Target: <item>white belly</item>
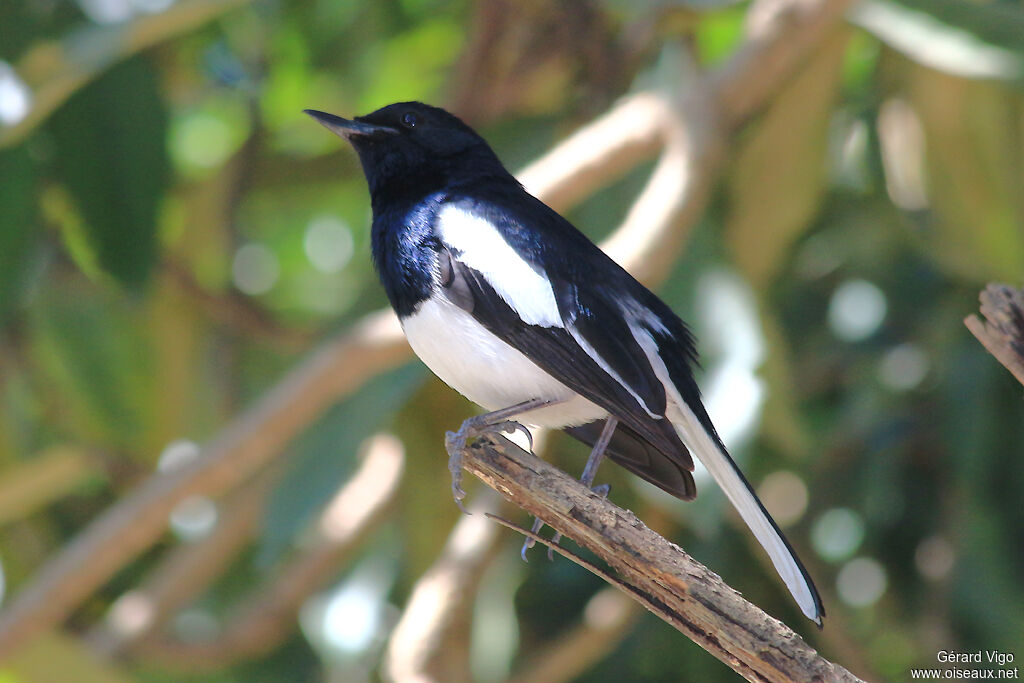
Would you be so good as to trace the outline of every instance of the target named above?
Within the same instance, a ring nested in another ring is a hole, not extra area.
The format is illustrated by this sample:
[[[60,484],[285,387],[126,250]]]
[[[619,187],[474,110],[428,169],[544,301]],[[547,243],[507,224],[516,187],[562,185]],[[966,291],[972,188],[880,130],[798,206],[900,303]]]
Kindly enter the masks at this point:
[[[415,313],[402,321],[404,332],[414,352],[440,379],[472,401],[488,410],[496,410],[536,398],[556,400],[560,403],[524,414],[520,421],[533,425],[557,428],[582,424],[606,417],[607,412],[574,392],[542,370],[525,356],[491,333],[466,312],[442,297],[438,296],[423,302]]]

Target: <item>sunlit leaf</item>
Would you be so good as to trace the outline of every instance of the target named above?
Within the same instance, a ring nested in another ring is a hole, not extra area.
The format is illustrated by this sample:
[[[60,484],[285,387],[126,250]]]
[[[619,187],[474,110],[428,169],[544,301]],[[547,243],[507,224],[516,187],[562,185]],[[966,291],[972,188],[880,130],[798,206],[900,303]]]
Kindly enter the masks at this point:
[[[702,62],[713,64],[722,61],[735,47],[743,35],[745,13],[741,8],[733,6],[726,10],[710,13],[699,23],[696,34],[697,45]]]
[[[77,435],[88,442],[110,444],[129,449],[139,448],[146,433],[147,418],[145,408],[152,393],[152,352],[138,317],[132,315],[122,299],[81,292],[65,295],[53,289],[42,294],[38,305],[33,312],[33,322],[38,332],[33,354],[48,381],[48,388],[60,399],[63,410],[62,423],[77,430]]]
[[[370,73],[368,77],[368,87],[361,98],[360,111],[367,112],[394,101],[433,99],[444,78],[443,68],[449,65],[458,53],[462,43],[462,29],[450,20],[435,19],[424,22],[413,29],[388,40],[373,54],[368,62]]]

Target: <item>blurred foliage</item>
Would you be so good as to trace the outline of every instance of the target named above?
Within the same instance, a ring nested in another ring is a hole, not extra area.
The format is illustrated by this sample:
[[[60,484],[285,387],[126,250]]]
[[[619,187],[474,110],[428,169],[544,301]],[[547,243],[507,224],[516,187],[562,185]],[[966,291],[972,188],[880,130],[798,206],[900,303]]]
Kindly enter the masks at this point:
[[[708,69],[726,60],[742,39],[748,4],[731,2],[642,3],[590,0],[561,3],[433,0],[237,2],[200,26],[158,19],[199,6],[194,0],[17,0],[0,3],[0,135],[31,111],[33,93],[18,77],[76,55],[97,72],[31,132],[0,147],[0,594],[24,587],[45,559],[185,442],[208,442],[323,338],[386,303],[368,261],[368,196],[355,156],[300,113],[306,107],[357,115],[397,100],[421,99],[455,108],[479,128],[513,169],[528,162],[639,83],[665,82],[665,51],[687,49]],[[910,666],[933,666],[937,650],[997,649],[1024,657],[1024,448],[1022,390],[961,325],[987,280],[1021,285],[1024,272],[1024,70],[1024,6],[1014,0],[883,0],[863,3],[850,26],[833,35],[732,142],[724,178],[672,276],[659,290],[704,339],[705,385],[736,391],[725,402],[736,410],[752,395],[751,419],[729,439],[770,507],[808,495],[785,526],[822,589],[830,616],[822,633],[811,631],[708,481],[694,504],[667,500],[622,472],[602,470],[615,502],[638,510],[756,603],[796,627],[829,658],[875,680],[905,680]],[[49,634],[0,668],[0,681],[145,681],[362,680],[376,676],[381,645],[418,576],[431,565],[458,514],[449,497],[441,438],[473,409],[414,364],[379,377],[320,418],[288,450],[252,545],[196,604],[170,619],[170,632],[198,638],[214,629],[230,602],[299,550],[312,516],[353,470],[361,441],[385,427],[402,437],[409,456],[398,513],[336,578],[342,592],[373,566],[381,618],[362,649],[325,649],[313,596],[296,635],[265,657],[204,675],[180,673],[171,662],[146,656],[97,662],[80,635],[153,566],[156,550],[125,570],[59,634]],[[479,680],[499,680],[575,623],[602,582],[565,561],[510,565],[502,560],[485,580],[477,614],[494,631],[471,642]],[[583,681],[733,680],[730,671],[648,614]],[[650,165],[645,165],[573,210],[572,218],[594,238],[607,234],[626,212]],[[724,272],[754,304],[723,323],[707,286]],[[133,21],[146,17],[166,35],[153,48],[124,56]],[[570,472],[580,467],[584,450],[556,436],[549,454]],[[730,345],[742,316],[749,317],[760,351]],[[781,497],[765,491],[779,472],[796,475]],[[502,558],[519,542],[508,533]]]

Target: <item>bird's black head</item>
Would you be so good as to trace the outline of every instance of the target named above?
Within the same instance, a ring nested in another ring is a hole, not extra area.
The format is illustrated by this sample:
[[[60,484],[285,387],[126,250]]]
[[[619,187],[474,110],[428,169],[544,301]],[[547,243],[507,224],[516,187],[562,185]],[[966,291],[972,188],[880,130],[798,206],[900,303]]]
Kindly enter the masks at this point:
[[[442,109],[417,102],[405,102],[388,105],[370,114],[350,120],[314,110],[305,111],[328,129],[349,141],[357,151],[374,200],[378,201],[383,193],[393,198],[411,193],[432,192],[476,178],[491,176],[510,177],[487,143],[474,131],[457,117]]]

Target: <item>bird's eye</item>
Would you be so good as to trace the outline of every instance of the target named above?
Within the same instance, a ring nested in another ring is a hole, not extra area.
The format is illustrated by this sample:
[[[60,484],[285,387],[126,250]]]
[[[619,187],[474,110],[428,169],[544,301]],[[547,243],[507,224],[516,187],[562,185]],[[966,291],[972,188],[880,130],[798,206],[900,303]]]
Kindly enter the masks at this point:
[[[402,115],[401,121],[402,125],[410,129],[416,127],[420,123],[420,119],[418,115],[413,112],[407,112]]]

